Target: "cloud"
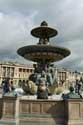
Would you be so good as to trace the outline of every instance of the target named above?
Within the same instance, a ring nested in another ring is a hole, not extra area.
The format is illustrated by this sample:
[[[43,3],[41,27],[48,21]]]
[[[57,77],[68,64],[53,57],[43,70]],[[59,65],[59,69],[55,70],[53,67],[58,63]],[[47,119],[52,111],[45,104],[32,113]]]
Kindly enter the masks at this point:
[[[46,20],[49,24],[49,26],[51,26],[57,29],[58,31],[58,35],[52,39],[50,39],[51,43],[51,44],[66,47],[71,50],[71,55],[63,60],[57,63],[56,64],[56,65],[60,65],[66,67],[74,69],[83,70],[83,66],[82,68],[83,62],[83,55],[82,57],[83,49],[82,50],[83,42],[83,0],[57,0],[50,0],[52,1],[44,0],[0,0],[0,59],[6,59],[6,57],[10,59],[13,58],[17,60],[18,60],[18,56],[20,59],[23,59],[17,55],[17,53],[16,52],[19,47],[31,44],[36,44],[38,40],[35,39],[37,38],[33,38],[30,34],[31,29],[35,27],[36,26],[40,25],[41,21]],[[24,63],[24,58],[23,61]]]
[[[3,13],[0,13],[0,60],[3,56],[5,59],[5,56],[8,56],[10,59],[10,57],[14,57],[18,55],[17,54],[16,52],[19,47],[30,44],[34,44],[32,39],[32,42],[31,40],[30,31],[33,26],[34,25],[32,21],[36,13],[35,11],[33,14],[25,17],[23,15],[17,14],[19,13],[12,15],[13,14],[9,15],[11,14],[8,15],[7,13],[7,15]]]
[[[64,42],[65,43],[61,45],[67,47],[71,50],[71,55],[63,60],[57,63],[57,65],[61,66],[59,65],[61,65],[66,68],[70,68],[74,70],[76,70],[77,69],[82,71],[83,69],[83,65],[82,67],[83,61],[83,54],[82,56],[83,50],[83,40],[76,40],[78,39],[71,41],[66,42],[68,43]]]

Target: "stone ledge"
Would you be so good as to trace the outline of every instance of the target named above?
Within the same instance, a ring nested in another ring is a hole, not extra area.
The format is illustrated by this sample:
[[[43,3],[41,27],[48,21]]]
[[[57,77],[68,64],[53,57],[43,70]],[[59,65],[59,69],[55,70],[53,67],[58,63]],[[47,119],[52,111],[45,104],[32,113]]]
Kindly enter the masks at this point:
[[[70,120],[66,122],[67,124],[68,125],[83,125],[83,120]]]
[[[19,125],[19,119],[13,119],[9,118],[11,119],[7,118],[3,118],[1,119],[0,120],[0,125]]]

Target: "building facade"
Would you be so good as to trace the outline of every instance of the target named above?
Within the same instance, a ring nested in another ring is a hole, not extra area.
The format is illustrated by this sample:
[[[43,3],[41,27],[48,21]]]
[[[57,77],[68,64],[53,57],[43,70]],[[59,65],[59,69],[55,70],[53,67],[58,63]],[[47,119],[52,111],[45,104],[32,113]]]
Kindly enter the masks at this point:
[[[29,65],[19,64],[11,62],[3,62],[5,63],[0,63],[0,85],[2,84],[2,80],[3,81],[8,77],[13,81],[14,85],[22,84],[20,83],[29,79],[28,78],[30,75],[31,74],[34,72],[34,67],[33,65]],[[59,85],[63,86],[64,85],[68,87],[69,86],[71,85],[69,84],[75,83],[76,79],[80,79],[81,77],[83,80],[83,73],[77,72],[78,71],[73,72],[73,71],[67,69],[54,67],[54,74],[58,82],[58,86]]]
[[[20,82],[24,80],[27,80],[30,74],[31,74],[35,71],[34,70],[33,66],[29,65],[24,65],[10,62],[5,62],[7,63],[0,63],[0,85],[2,82],[3,81],[8,77],[12,80],[14,84],[18,85],[19,83]]]
[[[60,67],[56,69],[56,75],[57,73],[56,77],[57,75],[58,85],[61,86],[65,86],[63,87],[67,88],[72,85],[74,86],[76,83],[77,78],[80,82],[81,78],[83,82],[83,72],[71,71],[73,70],[61,68]]]

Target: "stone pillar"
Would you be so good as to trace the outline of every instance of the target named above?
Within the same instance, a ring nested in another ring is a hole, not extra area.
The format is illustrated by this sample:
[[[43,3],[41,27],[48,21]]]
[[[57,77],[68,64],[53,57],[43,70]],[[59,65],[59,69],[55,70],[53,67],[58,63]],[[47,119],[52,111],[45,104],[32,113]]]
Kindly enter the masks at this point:
[[[0,100],[0,119],[2,117],[2,113],[3,107],[3,101],[1,97]]]
[[[81,99],[69,99],[65,101],[65,125],[83,125],[83,100]]]
[[[0,121],[0,125],[19,125],[19,99],[15,97],[11,96],[5,96],[1,99],[3,100],[3,105],[2,110],[3,108],[2,112],[2,116]]]

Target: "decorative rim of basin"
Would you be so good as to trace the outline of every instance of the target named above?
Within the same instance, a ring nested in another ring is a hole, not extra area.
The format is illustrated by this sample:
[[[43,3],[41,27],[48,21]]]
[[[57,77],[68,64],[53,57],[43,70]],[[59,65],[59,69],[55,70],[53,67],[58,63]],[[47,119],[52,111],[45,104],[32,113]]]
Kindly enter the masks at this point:
[[[58,33],[59,32],[55,29],[45,26],[42,26],[32,29],[31,34],[36,37],[39,38],[50,38],[56,36]]]
[[[30,60],[36,62],[54,62],[59,61],[66,57],[70,55],[71,52],[67,49],[62,47],[55,46],[49,45],[28,45],[30,46],[25,46],[18,49],[17,52],[18,54],[28,60]]]

